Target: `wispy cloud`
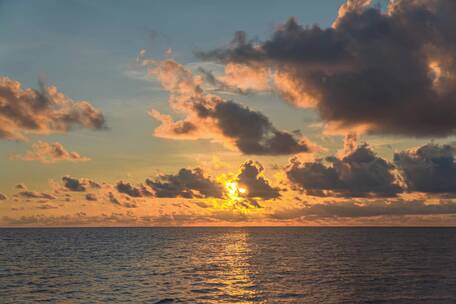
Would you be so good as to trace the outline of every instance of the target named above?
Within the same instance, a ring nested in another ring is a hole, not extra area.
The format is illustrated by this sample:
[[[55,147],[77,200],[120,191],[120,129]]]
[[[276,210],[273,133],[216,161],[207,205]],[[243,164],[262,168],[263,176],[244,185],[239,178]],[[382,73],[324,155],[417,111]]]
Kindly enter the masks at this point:
[[[90,160],[90,158],[83,156],[76,152],[71,152],[66,150],[63,145],[57,142],[51,143],[44,142],[42,141],[38,141],[32,145],[31,149],[23,154],[16,154],[11,156],[11,159],[15,160],[32,161],[36,161],[40,162],[44,164],[51,164],[62,161],[81,162]]]

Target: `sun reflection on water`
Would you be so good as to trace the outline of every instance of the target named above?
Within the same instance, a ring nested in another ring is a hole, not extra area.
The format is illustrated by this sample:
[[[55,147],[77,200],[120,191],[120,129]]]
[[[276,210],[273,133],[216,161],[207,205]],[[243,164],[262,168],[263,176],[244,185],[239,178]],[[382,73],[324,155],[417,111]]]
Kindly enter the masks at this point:
[[[233,296],[239,299],[244,299],[246,300],[238,303],[259,303],[257,297],[256,286],[252,276],[252,268],[250,264],[250,258],[252,253],[247,241],[248,237],[248,233],[244,232],[240,232],[235,234],[230,233],[225,235],[224,248],[223,256],[225,257],[225,271],[223,274],[226,288],[224,290],[229,297]]]
[[[200,264],[205,271],[198,273],[206,278],[204,285],[207,291],[208,287],[217,288],[212,290],[210,299],[206,297],[207,303],[220,303],[219,300],[223,300],[232,303],[264,303],[258,293],[258,286],[256,286],[254,268],[251,264],[251,258],[254,253],[248,243],[249,233],[241,229],[219,235],[216,240],[212,240],[200,245],[199,249],[207,254],[204,260],[193,261],[193,263]]]

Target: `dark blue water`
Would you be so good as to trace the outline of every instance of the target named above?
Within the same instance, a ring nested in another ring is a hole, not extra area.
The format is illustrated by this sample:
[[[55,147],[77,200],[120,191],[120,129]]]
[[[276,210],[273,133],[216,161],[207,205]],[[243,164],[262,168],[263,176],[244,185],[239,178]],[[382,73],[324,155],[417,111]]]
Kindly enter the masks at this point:
[[[181,228],[127,228],[109,229],[0,229],[0,303],[34,303],[41,301],[59,303],[317,303],[456,303],[456,229],[448,228]]]

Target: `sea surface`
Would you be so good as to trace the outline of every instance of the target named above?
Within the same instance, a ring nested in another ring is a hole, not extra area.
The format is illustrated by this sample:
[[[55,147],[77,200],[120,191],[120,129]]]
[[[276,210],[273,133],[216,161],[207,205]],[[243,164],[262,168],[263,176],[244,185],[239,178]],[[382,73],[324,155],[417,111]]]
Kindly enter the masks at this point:
[[[456,303],[456,229],[450,228],[101,228],[74,228],[68,229],[0,229],[0,303],[243,303]]]

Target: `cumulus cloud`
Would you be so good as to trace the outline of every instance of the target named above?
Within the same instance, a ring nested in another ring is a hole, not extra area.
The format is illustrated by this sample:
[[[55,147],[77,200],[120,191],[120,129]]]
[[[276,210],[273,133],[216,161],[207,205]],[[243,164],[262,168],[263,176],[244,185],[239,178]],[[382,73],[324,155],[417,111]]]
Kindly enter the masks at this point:
[[[53,86],[47,86],[41,83],[39,91],[31,88],[22,89],[20,82],[4,77],[0,77],[0,139],[19,140],[27,139],[27,134],[41,134],[64,133],[78,127],[93,129],[101,129],[105,127],[105,119],[101,112],[86,101],[74,101],[60,92]]]
[[[148,72],[159,80],[164,89],[170,92],[169,104],[174,111],[185,115],[184,119],[176,121],[170,116],[161,113],[155,110],[150,110],[150,116],[162,123],[153,133],[159,137],[177,139],[194,139],[205,138],[214,140],[236,148],[244,154],[271,155],[292,154],[302,152],[306,152],[310,150],[308,143],[302,138],[297,138],[295,134],[277,129],[265,115],[233,101],[227,101],[216,95],[207,94],[202,88],[203,78],[193,73],[181,65],[170,59],[162,61],[140,58],[141,62],[148,68]]]
[[[333,156],[328,157],[324,160],[318,160],[314,162],[303,162],[296,158],[292,158],[286,170],[286,174],[294,186],[310,195],[322,196],[331,195],[350,197],[385,197],[394,196],[401,192],[400,180],[393,164],[382,158],[377,156],[366,144],[360,146],[342,158],[338,158]]]
[[[355,12],[359,13],[366,9],[371,5],[372,1],[373,0],[347,0],[345,3],[340,6],[336,20],[333,23],[333,28],[337,28],[338,26],[343,20],[346,14]]]
[[[146,180],[146,184],[151,187],[156,197],[168,198],[172,197],[195,198],[206,198],[210,197],[217,198],[222,198],[224,190],[222,185],[211,178],[205,176],[203,170],[199,168],[193,169],[188,169],[182,168],[176,175],[168,174],[159,176],[156,180],[148,179]]]
[[[141,184],[138,188],[128,183],[120,181],[116,184],[116,188],[118,192],[126,194],[132,197],[152,196],[154,194],[149,191],[142,185]]]
[[[14,155],[10,158],[17,160],[32,161],[38,161],[45,164],[49,164],[54,163],[60,161],[69,161],[76,162],[87,161],[91,159],[80,155],[79,153],[67,151],[63,146],[63,145],[57,142],[53,143],[49,143],[41,141],[38,141],[32,145],[32,149],[24,154],[20,154]]]
[[[456,3],[452,0],[413,1],[407,0],[389,1],[388,7],[384,12],[378,7],[373,7],[368,0],[349,0],[340,8],[337,18],[332,27],[302,26],[295,19],[291,19],[274,32],[270,38],[262,42],[249,41],[244,32],[237,33],[233,41],[228,47],[197,54],[204,58],[242,66],[261,67],[269,72],[273,89],[280,91],[287,100],[300,107],[316,107],[329,130],[338,131],[354,130],[361,132],[423,136],[446,136],[454,133],[456,126],[456,37],[453,32],[456,21]],[[240,75],[237,84],[245,85]],[[235,83],[235,77],[231,77],[231,84]]]
[[[394,154],[394,161],[404,174],[408,187],[408,191],[414,191],[432,193],[456,193],[456,167],[454,155],[456,151],[454,145],[439,145],[430,143],[421,147],[400,152]]]
[[[134,184],[124,181],[120,181],[113,185],[105,184],[101,185],[89,179],[83,178],[79,179],[68,176],[63,177],[64,189],[79,192],[84,192],[91,188],[99,188],[97,194],[108,199],[115,205],[123,205],[120,200],[134,201],[141,198],[152,197],[162,198],[209,199],[234,200],[240,203],[241,201],[251,207],[259,207],[257,200],[270,200],[280,197],[280,189],[271,185],[264,175],[264,168],[259,162],[250,160],[242,164],[238,172],[234,173],[222,174],[216,178],[206,175],[203,169],[199,168],[192,169],[182,168],[175,174],[161,174],[154,178],[147,178],[144,184]],[[87,200],[92,200],[91,197]]]
[[[78,192],[84,192],[86,191],[88,187],[96,189],[102,187],[98,183],[92,180],[85,178],[79,178],[81,179],[70,177],[72,176],[63,176],[62,179],[64,187],[66,190]]]
[[[0,193],[0,200],[7,200],[8,199],[6,195],[2,193]]]
[[[264,168],[260,163],[255,161],[250,160],[242,164],[240,172],[237,177],[238,182],[240,187],[244,187],[246,189],[245,193],[240,193],[241,196],[251,198],[257,198],[266,200],[278,198],[280,195],[280,188],[272,187],[267,179],[263,175]]]

